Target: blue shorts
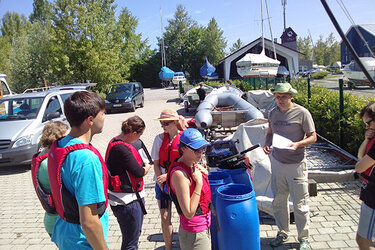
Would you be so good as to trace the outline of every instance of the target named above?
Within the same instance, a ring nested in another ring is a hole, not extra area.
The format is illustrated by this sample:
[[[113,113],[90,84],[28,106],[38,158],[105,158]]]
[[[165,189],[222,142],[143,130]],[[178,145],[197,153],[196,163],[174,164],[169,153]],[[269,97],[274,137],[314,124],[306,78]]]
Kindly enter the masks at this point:
[[[163,193],[161,190],[158,184],[156,182],[155,187],[155,191],[156,195],[155,198],[160,201],[160,208],[162,209],[166,209],[168,206],[168,201],[171,201],[171,199],[169,195],[168,194],[166,183],[164,181],[163,186]]]
[[[366,239],[373,241],[375,240],[375,210],[369,207],[363,202],[362,201],[361,208],[357,234]]]

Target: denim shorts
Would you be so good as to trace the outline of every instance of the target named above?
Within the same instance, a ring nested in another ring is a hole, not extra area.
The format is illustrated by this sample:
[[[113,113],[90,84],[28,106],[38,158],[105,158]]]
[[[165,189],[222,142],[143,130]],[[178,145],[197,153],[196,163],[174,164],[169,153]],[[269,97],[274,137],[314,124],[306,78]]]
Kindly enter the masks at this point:
[[[366,239],[373,241],[375,240],[375,210],[369,207],[363,202],[362,201],[359,221],[357,234]]]

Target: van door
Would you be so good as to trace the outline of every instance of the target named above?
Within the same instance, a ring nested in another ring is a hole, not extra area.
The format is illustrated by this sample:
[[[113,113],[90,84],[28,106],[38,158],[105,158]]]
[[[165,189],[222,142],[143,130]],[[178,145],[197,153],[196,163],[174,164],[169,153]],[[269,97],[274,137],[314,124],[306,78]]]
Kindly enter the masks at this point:
[[[42,122],[51,121],[51,120],[56,121],[62,121],[64,117],[63,115],[61,106],[57,96],[52,96],[48,101],[47,106],[43,115]]]

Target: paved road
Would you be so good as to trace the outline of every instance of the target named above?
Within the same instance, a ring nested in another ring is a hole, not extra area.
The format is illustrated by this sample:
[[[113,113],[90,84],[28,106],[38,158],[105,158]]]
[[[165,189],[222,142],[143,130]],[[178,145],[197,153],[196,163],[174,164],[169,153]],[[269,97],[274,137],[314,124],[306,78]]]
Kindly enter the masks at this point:
[[[368,86],[358,86],[354,89],[348,89],[348,88],[344,86],[344,92],[347,93],[352,93],[352,94],[364,97],[375,97],[375,89]],[[329,89],[334,90],[339,90],[339,79],[343,77],[337,77],[335,78],[331,78],[319,80],[315,80],[311,81],[313,85],[314,84],[315,84],[319,86],[323,86]]]
[[[29,167],[9,167],[0,169],[0,198],[1,202],[0,211],[0,249],[55,249],[43,227],[43,210],[33,190]],[[359,213],[359,201],[358,197],[359,183],[354,181],[349,183],[318,184],[318,197],[311,197],[312,222],[310,227],[311,239],[310,239],[313,249],[356,249],[355,235]],[[154,120],[163,108],[171,108],[176,109],[183,114],[183,107],[177,103],[177,90],[167,89],[145,89],[145,107],[138,109],[133,113],[120,113],[107,115],[103,133],[93,137],[93,144],[104,155],[108,141],[119,133],[122,121],[135,114],[143,118],[146,123],[146,130],[142,137],[146,145],[150,150],[155,134],[162,132],[158,122]],[[146,208],[148,212],[144,220],[143,229],[139,249],[163,249],[159,212],[154,195],[153,170],[145,177],[146,199]],[[268,245],[269,241],[276,235],[277,228],[273,219],[268,216],[262,215],[260,228],[261,232],[262,249],[271,249]],[[121,233],[115,218],[109,208],[110,220],[109,236],[108,240],[112,249],[120,249],[121,243]],[[292,236],[290,242],[277,249],[297,249],[295,224],[291,228]],[[173,221],[174,229],[178,229],[178,219],[174,211]],[[177,235],[175,235],[174,247],[178,249]]]

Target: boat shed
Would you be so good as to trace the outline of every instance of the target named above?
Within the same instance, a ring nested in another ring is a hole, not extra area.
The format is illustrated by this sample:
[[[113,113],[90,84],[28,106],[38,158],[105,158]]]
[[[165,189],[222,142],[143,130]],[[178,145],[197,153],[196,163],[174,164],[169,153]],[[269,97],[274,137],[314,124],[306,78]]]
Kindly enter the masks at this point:
[[[372,57],[371,53],[366,46],[364,42],[358,33],[358,30],[371,50],[375,45],[375,24],[362,24],[360,25],[352,25],[348,30],[345,35],[356,52],[359,57]],[[341,40],[341,61],[342,65],[350,63],[353,59],[352,55],[346,45]]]
[[[219,75],[219,77],[224,79],[224,81],[231,79],[235,79],[241,77],[237,72],[236,62],[246,55],[248,53],[254,53],[259,54],[262,49],[262,37],[259,38],[248,44],[219,61],[216,71]],[[299,67],[298,58],[304,54],[301,53],[284,45],[275,42],[275,48],[277,56],[277,60],[281,61],[280,66],[285,66],[288,70],[292,77],[299,71]],[[273,45],[272,41],[268,39],[264,38],[265,48],[265,53],[269,58],[274,58]]]

